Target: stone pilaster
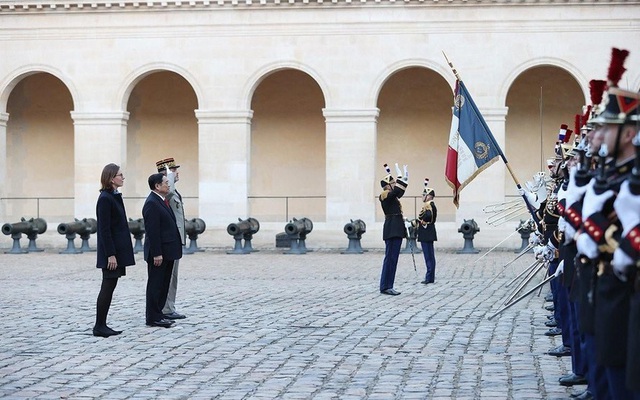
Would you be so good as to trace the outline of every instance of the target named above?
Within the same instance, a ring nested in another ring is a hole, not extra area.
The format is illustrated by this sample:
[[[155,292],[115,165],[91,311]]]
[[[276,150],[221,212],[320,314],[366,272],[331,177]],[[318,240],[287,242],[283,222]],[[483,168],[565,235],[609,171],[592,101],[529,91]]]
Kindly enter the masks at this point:
[[[377,126],[377,119],[379,115],[379,108],[371,109],[324,109],[323,113],[326,121],[326,221],[328,225],[343,225],[351,219],[362,219],[367,225],[375,223],[375,195],[374,191]]]
[[[254,113],[250,110],[225,110],[221,111],[201,110],[196,110],[199,128],[199,217],[214,226],[224,226],[236,218],[248,218],[248,194],[250,163],[250,150],[251,120]]]
[[[126,136],[129,113],[121,111],[106,111],[86,112],[72,111],[71,116],[74,122],[75,192],[75,203],[74,208],[75,218],[95,218],[95,205],[100,185],[100,178],[103,167],[109,163],[116,163],[126,172]]]
[[[6,182],[7,176],[6,177],[7,163],[7,125],[9,117],[9,114],[4,112],[0,112],[0,182],[4,183],[0,185],[0,198],[5,198],[7,194],[5,188],[4,182]],[[5,201],[0,199],[0,217],[2,220],[6,220],[5,207]]]

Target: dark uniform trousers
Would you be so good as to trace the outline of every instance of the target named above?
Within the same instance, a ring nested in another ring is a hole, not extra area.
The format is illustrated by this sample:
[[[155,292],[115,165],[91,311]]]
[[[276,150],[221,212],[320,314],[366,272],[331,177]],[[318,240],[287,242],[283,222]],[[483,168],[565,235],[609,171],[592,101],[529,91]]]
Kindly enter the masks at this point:
[[[147,263],[148,277],[146,291],[146,322],[149,323],[161,320],[164,318],[162,310],[166,302],[172,275],[174,260],[164,260],[160,266],[156,266],[152,263]]]

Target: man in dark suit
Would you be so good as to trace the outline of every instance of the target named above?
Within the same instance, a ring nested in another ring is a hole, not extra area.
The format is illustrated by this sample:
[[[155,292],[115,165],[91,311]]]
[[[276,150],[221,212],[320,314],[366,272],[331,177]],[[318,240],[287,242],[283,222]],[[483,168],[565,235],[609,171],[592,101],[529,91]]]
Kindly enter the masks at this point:
[[[404,195],[407,185],[408,178],[407,165],[404,166],[404,176],[396,163],[396,169],[398,177],[396,181],[393,179],[389,167],[385,163],[385,168],[388,174],[381,180],[382,192],[378,197],[385,215],[385,220],[383,228],[383,239],[385,242],[385,254],[380,281],[380,293],[393,296],[401,294],[394,289],[394,284],[398,260],[402,241],[406,236],[406,232],[400,199]]]
[[[169,206],[166,198],[169,192],[169,186],[167,177],[160,173],[150,175],[148,182],[151,192],[147,198],[143,207],[143,215],[145,228],[144,257],[147,263],[148,271],[148,278],[146,292],[146,325],[169,328],[173,324],[172,320],[165,319],[163,315],[163,308],[166,302],[168,292],[171,279],[174,261],[182,258],[182,243],[176,222],[175,216]]]

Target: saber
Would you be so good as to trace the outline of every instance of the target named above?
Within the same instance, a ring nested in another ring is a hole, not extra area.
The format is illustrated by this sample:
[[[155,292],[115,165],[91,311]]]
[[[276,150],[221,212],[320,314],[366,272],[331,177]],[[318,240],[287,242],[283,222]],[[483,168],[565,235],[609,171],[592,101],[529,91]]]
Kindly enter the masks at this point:
[[[503,266],[503,268],[500,272],[496,274],[492,280],[487,284],[487,286],[491,285],[498,277],[500,274],[504,273],[507,267],[520,258],[530,250],[530,249],[534,247],[532,244],[530,244],[522,251],[512,260]]]
[[[514,231],[514,232],[510,234],[505,238],[489,250],[473,262],[476,263],[479,261],[500,245],[503,243],[516,233],[518,232],[516,231]]]
[[[537,259],[527,267],[518,275],[506,284],[505,287],[509,287],[512,284],[519,278],[521,277],[531,269],[536,267],[535,266],[539,263],[541,263],[541,261]]]
[[[548,264],[543,262],[536,268],[530,272],[530,273],[524,281],[520,284],[503,304],[506,304],[512,300],[535,276],[542,269],[547,266],[547,265]]]
[[[492,315],[488,317],[489,321],[502,313],[512,306],[516,304],[527,296],[543,286],[555,278],[562,274],[562,270],[560,272],[548,277],[517,299],[510,303],[506,305],[501,309]]]

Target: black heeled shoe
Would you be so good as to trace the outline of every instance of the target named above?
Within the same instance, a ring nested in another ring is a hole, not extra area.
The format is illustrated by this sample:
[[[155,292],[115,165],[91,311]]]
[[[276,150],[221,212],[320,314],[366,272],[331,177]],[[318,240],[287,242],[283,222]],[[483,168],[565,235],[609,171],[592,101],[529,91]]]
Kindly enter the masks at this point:
[[[106,329],[112,332],[113,335],[118,335],[124,332],[121,330],[115,330],[107,326]]]
[[[93,335],[99,337],[107,337],[115,335],[114,331],[105,326],[103,327],[94,327],[93,330]]]

